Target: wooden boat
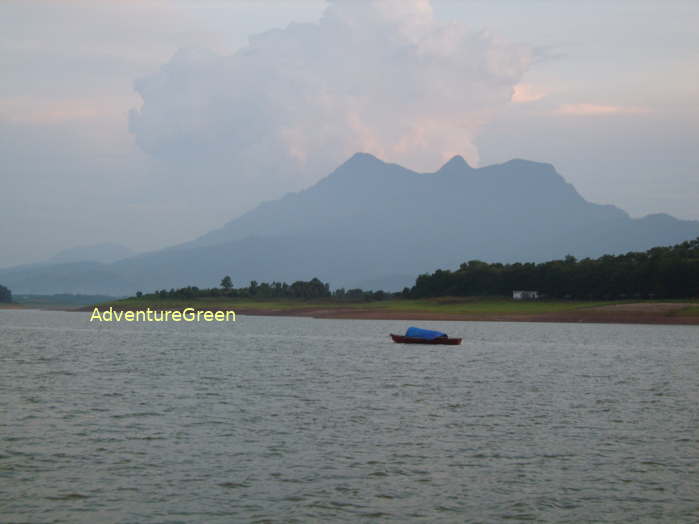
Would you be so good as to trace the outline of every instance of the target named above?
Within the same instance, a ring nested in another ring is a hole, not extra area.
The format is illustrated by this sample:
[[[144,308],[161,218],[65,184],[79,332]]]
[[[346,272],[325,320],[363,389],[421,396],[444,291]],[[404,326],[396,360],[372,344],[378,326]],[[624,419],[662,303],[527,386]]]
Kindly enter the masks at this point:
[[[430,344],[453,345],[460,345],[462,341],[462,338],[437,337],[430,339],[421,338],[404,336],[402,335],[390,334],[393,341],[397,343],[414,344]]]

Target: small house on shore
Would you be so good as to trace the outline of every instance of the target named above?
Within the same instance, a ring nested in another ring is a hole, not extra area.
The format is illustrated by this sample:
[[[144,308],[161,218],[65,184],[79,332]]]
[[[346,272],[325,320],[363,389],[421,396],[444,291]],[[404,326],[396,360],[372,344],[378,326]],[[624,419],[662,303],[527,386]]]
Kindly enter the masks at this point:
[[[513,300],[535,300],[540,298],[539,291],[521,290],[513,290]]]

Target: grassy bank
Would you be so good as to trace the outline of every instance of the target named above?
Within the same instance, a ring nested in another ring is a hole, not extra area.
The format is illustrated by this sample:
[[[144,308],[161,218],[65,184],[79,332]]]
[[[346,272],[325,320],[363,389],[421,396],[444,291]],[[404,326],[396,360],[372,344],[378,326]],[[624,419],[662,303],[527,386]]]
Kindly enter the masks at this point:
[[[675,315],[682,317],[695,317],[699,318],[699,305],[689,305],[684,308],[677,311]]]
[[[261,299],[239,298],[203,297],[189,299],[132,297],[131,298],[104,303],[99,307],[129,308],[176,309],[188,307],[203,309],[287,310],[308,309],[323,309],[393,311],[399,312],[408,311],[453,314],[508,314],[513,313],[530,314],[560,312],[618,304],[623,302],[585,301],[516,301],[505,298],[478,298],[444,297],[425,299],[395,299],[372,302],[355,302],[321,299],[307,301],[292,299]]]
[[[276,315],[326,318],[456,320],[541,321],[580,322],[665,323],[699,323],[699,302],[695,300],[655,301],[568,301],[562,300],[516,301],[509,298],[478,297],[443,297],[417,300],[411,299],[395,299],[372,302],[353,302],[324,299],[307,301],[295,299],[276,299],[270,300],[245,298],[203,297],[187,299],[144,297],[135,297],[99,304],[100,309],[112,307],[120,310],[161,309],[181,310],[190,307],[200,310],[233,310],[242,315]]]
[[[7,303],[4,302],[0,303],[0,310],[5,309],[23,309],[23,306],[16,303]]]

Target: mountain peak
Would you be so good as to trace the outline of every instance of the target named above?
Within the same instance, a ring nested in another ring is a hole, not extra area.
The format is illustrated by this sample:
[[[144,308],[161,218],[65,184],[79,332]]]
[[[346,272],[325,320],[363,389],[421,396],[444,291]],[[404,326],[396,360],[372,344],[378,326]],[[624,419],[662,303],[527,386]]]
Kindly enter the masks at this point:
[[[388,174],[395,173],[396,170],[408,171],[403,168],[395,164],[387,163],[371,154],[362,152],[358,152],[341,165],[327,177],[327,180],[333,180],[354,181],[359,179],[366,180],[372,180],[384,178]],[[320,180],[321,185],[325,180]]]
[[[337,168],[331,175],[339,175],[346,176],[351,175],[352,177],[374,171],[379,170],[386,165],[383,161],[371,154],[362,152],[356,153]]]
[[[439,174],[443,174],[460,173],[472,170],[473,169],[466,161],[461,155],[455,155],[436,172]]]
[[[524,159],[522,158],[514,158],[510,160],[499,165],[506,166],[511,168],[520,169],[535,169],[556,172],[555,168],[552,164]]]
[[[361,163],[374,163],[383,164],[384,162],[378,158],[371,154],[363,152],[356,152],[351,158],[346,161],[343,165],[351,165]]]

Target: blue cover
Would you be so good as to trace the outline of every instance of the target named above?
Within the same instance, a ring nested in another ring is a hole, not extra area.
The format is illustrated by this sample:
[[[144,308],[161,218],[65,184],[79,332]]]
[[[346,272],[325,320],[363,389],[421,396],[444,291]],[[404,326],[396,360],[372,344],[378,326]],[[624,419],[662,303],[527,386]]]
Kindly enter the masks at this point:
[[[436,338],[442,337],[446,337],[446,334],[438,331],[428,330],[415,327],[409,327],[406,332],[405,336],[415,338],[419,338],[428,340],[432,340]]]

